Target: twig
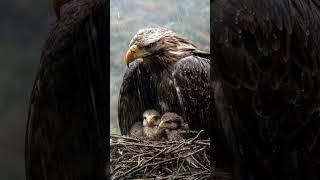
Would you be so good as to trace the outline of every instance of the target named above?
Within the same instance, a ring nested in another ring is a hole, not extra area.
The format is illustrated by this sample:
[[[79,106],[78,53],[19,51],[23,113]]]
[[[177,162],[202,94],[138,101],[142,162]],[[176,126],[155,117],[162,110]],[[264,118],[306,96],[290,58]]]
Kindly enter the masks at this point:
[[[147,161],[146,161],[140,165],[138,165],[128,171],[121,175],[115,178],[115,179],[119,179],[131,173],[133,173],[137,171],[138,170],[140,170],[140,168],[143,168],[145,164],[151,161],[155,158],[160,155],[165,151],[167,150],[165,148],[164,150],[160,152],[151,158]]]
[[[185,139],[177,141],[154,141],[142,139],[138,140],[133,137],[121,136],[117,135],[111,136],[110,144],[111,148],[110,155],[111,159],[110,163],[111,173],[111,179],[122,179],[126,178],[153,179],[199,179],[207,177],[209,172],[210,162],[207,156],[208,150],[210,147],[210,140],[201,140],[200,136],[203,131],[201,131],[194,137],[189,139]],[[193,162],[194,165],[184,162]]]

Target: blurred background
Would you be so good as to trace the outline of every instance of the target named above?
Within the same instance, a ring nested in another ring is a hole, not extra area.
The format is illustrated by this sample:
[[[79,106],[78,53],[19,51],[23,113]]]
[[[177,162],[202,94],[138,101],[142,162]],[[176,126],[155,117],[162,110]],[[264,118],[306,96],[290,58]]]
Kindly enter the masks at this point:
[[[49,0],[34,0],[30,1],[24,0],[8,0],[10,1],[1,0],[0,3],[0,89],[0,180],[21,180],[25,179],[24,166],[24,140],[27,116],[27,112],[29,97],[37,69],[40,61],[41,51],[48,32],[51,25],[55,22],[55,18],[51,8]]]
[[[210,0],[127,0],[111,0],[110,7],[110,53],[110,95],[111,99],[110,106],[110,133],[120,134],[118,124],[117,113],[118,97],[123,76],[126,69],[127,68],[124,62],[124,56],[129,47],[129,43],[131,39],[139,29],[149,27],[165,27],[175,32],[180,35],[189,39],[202,50],[209,51],[210,47]]]

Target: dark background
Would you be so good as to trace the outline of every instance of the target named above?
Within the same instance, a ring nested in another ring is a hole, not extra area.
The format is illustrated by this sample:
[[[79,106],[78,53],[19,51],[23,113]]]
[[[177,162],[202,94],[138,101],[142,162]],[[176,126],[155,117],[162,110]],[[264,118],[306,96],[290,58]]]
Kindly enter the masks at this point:
[[[40,61],[41,51],[43,45],[50,27],[56,21],[50,5],[50,0],[1,0],[0,3],[0,180],[21,180],[25,179],[24,168],[24,140],[29,97],[37,69]]]

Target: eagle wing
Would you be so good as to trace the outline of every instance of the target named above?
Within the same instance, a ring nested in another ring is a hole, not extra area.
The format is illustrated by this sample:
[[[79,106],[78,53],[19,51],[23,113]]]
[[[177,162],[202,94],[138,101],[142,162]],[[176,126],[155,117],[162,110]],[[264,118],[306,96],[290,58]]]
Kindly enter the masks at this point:
[[[210,94],[211,90],[210,83],[210,60],[196,56],[189,56],[180,60],[176,63],[173,71],[174,83],[178,95],[178,99],[179,103],[182,108],[182,114],[184,118],[188,123],[189,128],[192,130],[199,130],[204,129],[207,134],[209,131],[209,122],[215,120],[213,113],[213,98]]]
[[[195,56],[191,56],[182,59],[174,65],[173,69],[162,69],[161,72],[156,71],[160,69],[142,61],[134,61],[125,74],[119,96],[118,111],[119,123],[122,134],[127,134],[131,126],[136,122],[142,120],[142,113],[147,109],[151,108],[160,110],[162,113],[169,112],[173,112],[184,116],[193,129],[207,129],[208,127],[209,119],[213,118],[211,109],[212,103],[210,94],[209,75],[210,60]]]
[[[318,138],[320,134],[319,130],[319,97],[320,93],[319,56],[319,48],[320,36],[318,32],[320,25],[319,20],[320,14],[319,1],[285,0],[254,1],[248,0],[231,0],[221,1],[217,0],[213,6],[213,19],[214,53],[216,72],[213,72],[214,78],[220,83],[223,90],[218,90],[216,94],[218,100],[225,96],[225,100],[216,101],[219,112],[219,122],[224,128],[225,135],[233,155],[233,170],[235,177],[242,177],[246,179],[253,177],[257,179],[265,178],[270,179],[292,179],[308,177],[317,179],[315,175],[319,168],[319,161],[315,160],[319,156],[320,144]],[[296,163],[305,165],[310,169],[306,171],[301,168],[298,174],[292,174],[288,172],[297,172],[297,168],[292,165]],[[216,156],[225,157],[230,156],[230,154],[222,154]],[[288,170],[276,173],[279,168]],[[262,171],[257,171],[256,167]]]
[[[93,179],[102,180],[106,179],[105,165],[108,161],[106,153],[107,146],[106,142],[108,129],[107,111],[108,97],[108,87],[106,83],[109,72],[106,52],[108,41],[106,32],[109,15],[107,11],[107,2],[93,1],[85,3],[79,1],[67,4],[65,15],[70,16],[58,22],[50,32],[42,53],[40,68],[37,75],[31,95],[28,115],[25,144],[26,180],[43,179],[58,180],[69,179]]]
[[[118,118],[120,129],[122,134],[128,134],[131,127],[135,122],[142,121],[142,115],[145,110],[150,109],[159,109],[157,93],[157,88],[158,76],[155,72],[151,71],[150,66],[140,59],[131,63],[129,68],[126,70],[120,90],[118,105]]]

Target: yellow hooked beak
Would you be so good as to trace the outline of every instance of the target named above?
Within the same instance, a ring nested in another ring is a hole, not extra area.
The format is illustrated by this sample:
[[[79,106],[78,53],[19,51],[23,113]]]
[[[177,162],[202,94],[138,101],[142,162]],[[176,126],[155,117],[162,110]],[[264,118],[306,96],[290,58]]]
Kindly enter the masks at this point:
[[[137,45],[132,45],[129,49],[126,54],[126,59],[125,57],[126,63],[126,64],[129,68],[129,64],[137,58],[137,53],[138,49]]]
[[[139,58],[142,58],[147,56],[151,54],[152,53],[148,52],[145,48],[140,48],[136,45],[135,44],[131,46],[127,52],[126,55],[125,62],[126,60],[126,64],[129,68],[129,64],[135,60]]]

